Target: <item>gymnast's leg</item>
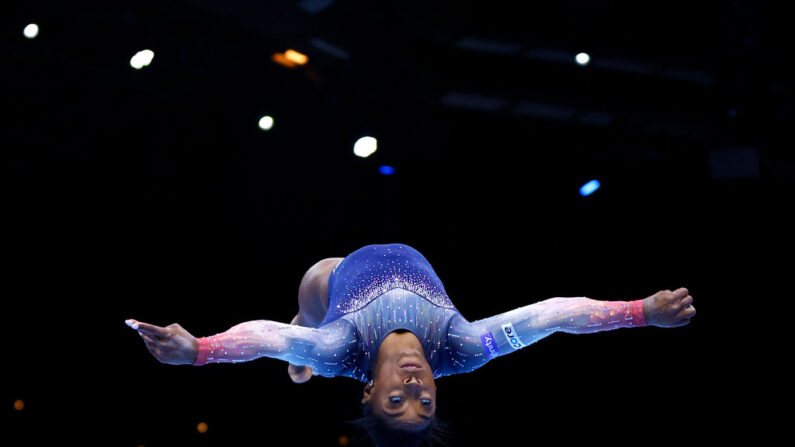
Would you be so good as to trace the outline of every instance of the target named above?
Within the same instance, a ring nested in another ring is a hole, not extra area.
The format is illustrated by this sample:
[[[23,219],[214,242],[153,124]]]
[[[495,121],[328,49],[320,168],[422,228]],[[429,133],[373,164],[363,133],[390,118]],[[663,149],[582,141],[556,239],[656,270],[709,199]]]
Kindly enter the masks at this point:
[[[308,327],[319,327],[325,316],[329,306],[328,301],[328,281],[331,270],[344,258],[326,258],[313,265],[304,275],[301,282],[298,295],[299,309],[298,314],[292,319],[291,324]],[[288,367],[288,373],[295,384],[308,381],[314,372],[311,367],[290,365]]]

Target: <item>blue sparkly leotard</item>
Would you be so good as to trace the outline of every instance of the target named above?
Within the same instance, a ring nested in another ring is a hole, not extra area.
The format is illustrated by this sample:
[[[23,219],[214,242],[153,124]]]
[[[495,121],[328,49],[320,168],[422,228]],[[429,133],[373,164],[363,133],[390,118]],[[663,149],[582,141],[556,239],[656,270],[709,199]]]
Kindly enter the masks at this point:
[[[367,245],[347,255],[329,275],[329,310],[319,328],[311,328],[264,320],[242,323],[223,333],[199,339],[199,352],[195,364],[248,361],[265,356],[312,367],[317,374],[328,377],[345,376],[368,382],[373,376],[373,367],[380,344],[388,334],[397,330],[409,330],[420,340],[435,377],[472,371],[492,359],[525,347],[555,332],[584,333],[646,325],[641,301],[599,301],[586,298],[553,298],[474,322],[467,321],[454,306],[430,264],[420,252],[405,244]]]

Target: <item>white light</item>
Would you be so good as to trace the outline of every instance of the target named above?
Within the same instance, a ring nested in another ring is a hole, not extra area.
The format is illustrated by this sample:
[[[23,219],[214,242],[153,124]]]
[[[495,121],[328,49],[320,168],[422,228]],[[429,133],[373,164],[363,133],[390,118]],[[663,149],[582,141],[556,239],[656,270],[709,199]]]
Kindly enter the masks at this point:
[[[36,38],[39,32],[39,28],[37,24],[33,23],[31,23],[26,26],[23,31],[24,36],[30,39]]]
[[[130,60],[130,64],[132,68],[139,69],[149,65],[153,59],[154,55],[153,51],[146,49],[136,53]]]
[[[575,58],[576,61],[579,65],[584,66],[588,64],[590,60],[590,56],[586,53],[582,52],[576,55]]]
[[[260,128],[261,129],[265,131],[271,130],[274,124],[274,119],[270,116],[264,116],[259,120],[258,124]]]
[[[367,157],[376,151],[377,147],[377,141],[374,137],[365,136],[356,141],[354,145],[354,154],[358,156],[363,158]]]

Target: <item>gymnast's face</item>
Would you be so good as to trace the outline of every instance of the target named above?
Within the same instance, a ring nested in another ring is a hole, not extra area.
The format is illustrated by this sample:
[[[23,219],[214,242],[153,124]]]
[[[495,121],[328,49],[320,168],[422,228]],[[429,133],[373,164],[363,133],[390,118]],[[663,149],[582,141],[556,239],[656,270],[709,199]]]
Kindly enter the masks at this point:
[[[374,413],[392,427],[409,431],[419,431],[426,428],[436,409],[436,388],[432,371],[422,351],[412,348],[395,350],[387,355],[379,351],[374,382],[365,386],[363,403],[370,402]]]

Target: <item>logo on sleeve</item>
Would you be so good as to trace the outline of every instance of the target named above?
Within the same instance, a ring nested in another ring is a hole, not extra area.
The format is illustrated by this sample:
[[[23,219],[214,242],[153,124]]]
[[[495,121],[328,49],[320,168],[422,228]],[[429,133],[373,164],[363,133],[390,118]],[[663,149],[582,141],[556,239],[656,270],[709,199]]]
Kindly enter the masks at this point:
[[[522,343],[518,335],[514,329],[511,323],[506,323],[501,326],[503,333],[507,339],[510,345],[514,350],[527,346],[523,343]]]
[[[489,332],[480,336],[485,351],[489,356],[491,358],[497,357],[500,353],[493,335],[491,332]]]

